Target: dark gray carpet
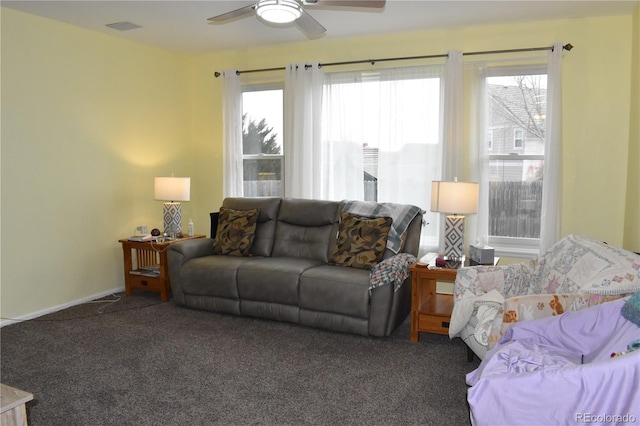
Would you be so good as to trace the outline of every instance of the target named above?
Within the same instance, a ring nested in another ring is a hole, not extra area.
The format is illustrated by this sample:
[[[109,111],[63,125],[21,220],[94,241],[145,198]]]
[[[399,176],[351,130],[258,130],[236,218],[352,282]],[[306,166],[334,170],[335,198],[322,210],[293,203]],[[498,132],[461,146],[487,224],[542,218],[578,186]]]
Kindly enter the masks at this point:
[[[458,339],[451,341],[447,337],[422,333],[419,344],[409,343],[409,319],[390,338],[368,338],[319,330],[290,324],[186,309],[170,303],[160,304],[156,294],[139,293],[110,304],[85,304],[36,319],[0,328],[2,365],[1,382],[34,393],[35,400],[27,404],[30,425],[234,425],[257,424],[297,425],[301,424],[356,425],[469,425],[464,375],[478,366],[478,361],[467,363],[464,344]]]

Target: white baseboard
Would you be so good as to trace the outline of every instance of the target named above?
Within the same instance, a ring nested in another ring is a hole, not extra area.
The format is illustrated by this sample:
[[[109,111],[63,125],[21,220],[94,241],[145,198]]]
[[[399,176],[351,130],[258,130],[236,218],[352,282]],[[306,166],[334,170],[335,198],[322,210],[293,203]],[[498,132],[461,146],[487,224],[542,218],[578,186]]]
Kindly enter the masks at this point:
[[[9,325],[28,320],[65,309],[74,306],[82,304],[93,300],[111,295],[111,294],[124,291],[124,287],[120,287],[114,289],[89,296],[59,305],[47,308],[43,310],[20,316],[16,318],[2,318],[0,321],[0,328]]]

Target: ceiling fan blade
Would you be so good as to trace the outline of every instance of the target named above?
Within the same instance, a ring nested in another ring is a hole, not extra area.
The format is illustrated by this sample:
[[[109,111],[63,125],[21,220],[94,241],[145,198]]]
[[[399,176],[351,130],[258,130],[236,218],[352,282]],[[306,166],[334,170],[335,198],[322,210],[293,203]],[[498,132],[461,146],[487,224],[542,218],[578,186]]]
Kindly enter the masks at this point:
[[[209,18],[207,20],[214,23],[224,23],[230,21],[234,19],[239,18],[250,15],[250,14],[254,13],[255,8],[256,4],[252,4],[226,13]]]
[[[302,14],[295,22],[303,31],[309,35],[314,36],[323,34],[326,32],[326,28],[324,27],[303,9],[302,10]]]
[[[369,8],[378,8],[380,9],[385,7],[386,0],[303,0],[305,5],[315,6],[338,7],[346,7]]]

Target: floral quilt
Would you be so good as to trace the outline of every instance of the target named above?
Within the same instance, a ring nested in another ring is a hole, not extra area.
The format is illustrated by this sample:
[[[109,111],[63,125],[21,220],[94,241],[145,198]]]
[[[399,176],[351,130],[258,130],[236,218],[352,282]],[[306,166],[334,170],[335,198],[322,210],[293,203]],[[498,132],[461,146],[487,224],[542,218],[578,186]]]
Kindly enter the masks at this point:
[[[509,327],[516,322],[543,318],[560,315],[566,312],[577,311],[593,306],[621,298],[624,295],[604,295],[580,293],[574,294],[540,294],[520,296],[505,300],[502,306],[498,311],[493,321],[488,339],[488,348],[491,349],[498,341]]]
[[[501,309],[497,310],[488,332],[488,346],[492,347],[512,322],[557,315],[563,311],[577,310],[634,293],[640,289],[640,255],[587,237],[570,235],[559,241],[546,253],[528,262],[503,266],[478,266],[462,268],[458,271],[454,289],[454,299],[456,303],[463,298],[472,297],[478,298],[495,289],[504,296],[505,302]]]

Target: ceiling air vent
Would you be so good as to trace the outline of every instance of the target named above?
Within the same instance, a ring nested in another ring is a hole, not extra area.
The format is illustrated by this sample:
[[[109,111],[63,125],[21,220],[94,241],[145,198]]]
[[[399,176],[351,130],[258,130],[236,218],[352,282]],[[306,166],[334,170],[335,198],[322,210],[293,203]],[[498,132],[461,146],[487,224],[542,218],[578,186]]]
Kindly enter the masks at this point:
[[[126,31],[141,28],[141,26],[130,22],[119,22],[105,25],[108,27],[115,30],[122,31]]]

